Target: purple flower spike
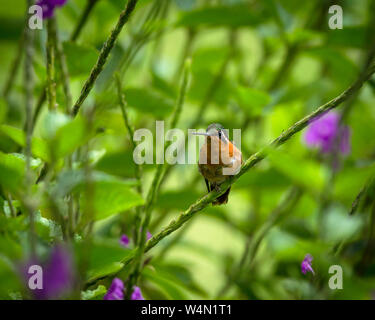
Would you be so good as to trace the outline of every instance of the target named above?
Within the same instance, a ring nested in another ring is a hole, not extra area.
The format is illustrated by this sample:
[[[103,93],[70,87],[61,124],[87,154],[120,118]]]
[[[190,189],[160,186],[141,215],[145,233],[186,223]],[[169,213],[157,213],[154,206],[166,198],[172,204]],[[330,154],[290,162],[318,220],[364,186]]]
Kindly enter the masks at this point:
[[[42,18],[44,19],[48,19],[52,17],[53,17],[55,8],[58,7],[64,6],[67,0],[38,0],[36,4],[42,8],[42,14],[43,14]]]
[[[312,268],[311,263],[313,259],[313,258],[310,254],[306,254],[306,255],[301,264],[301,271],[304,275],[305,274],[308,272],[312,272],[312,274],[315,274],[313,269]]]
[[[128,236],[125,234],[123,234],[120,238],[120,244],[126,247],[128,247],[130,241]]]
[[[55,6],[50,3],[50,1],[44,0],[40,0],[35,4],[42,8],[42,17],[40,17],[44,19],[48,19],[52,17],[53,17],[54,13]]]
[[[65,4],[67,0],[49,0],[50,3],[53,3],[54,6],[56,6],[60,7],[64,5],[65,5]]]
[[[335,112],[331,111],[312,121],[309,126],[304,137],[306,142],[307,146],[312,147],[319,147],[322,153],[330,153],[335,151],[335,144],[338,143],[338,150],[344,155],[350,154],[350,128],[347,126],[340,126],[340,116]]]
[[[131,300],[145,300],[143,296],[142,295],[140,288],[137,285],[136,287],[135,285],[134,290],[131,296]]]
[[[107,292],[103,298],[103,300],[122,300],[124,299],[124,295],[123,291],[124,289],[124,285],[122,280],[118,278],[114,278],[112,282],[110,287]]]
[[[75,270],[72,255],[68,247],[61,245],[56,245],[51,252],[48,260],[45,264],[36,258],[29,260],[24,266],[22,271],[25,277],[25,279],[27,284],[30,277],[28,270],[33,265],[39,265],[42,269],[42,289],[37,288],[30,291],[35,299],[56,299],[60,298],[72,290],[75,278]]]
[[[147,241],[152,238],[152,234],[148,231],[147,232]]]

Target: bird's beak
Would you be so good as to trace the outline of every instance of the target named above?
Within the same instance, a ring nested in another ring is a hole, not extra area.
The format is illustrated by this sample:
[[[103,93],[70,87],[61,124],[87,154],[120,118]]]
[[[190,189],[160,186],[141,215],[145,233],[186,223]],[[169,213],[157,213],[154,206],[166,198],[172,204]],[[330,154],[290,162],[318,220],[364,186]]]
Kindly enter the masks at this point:
[[[193,132],[190,134],[196,135],[211,136],[213,135],[206,133]]]

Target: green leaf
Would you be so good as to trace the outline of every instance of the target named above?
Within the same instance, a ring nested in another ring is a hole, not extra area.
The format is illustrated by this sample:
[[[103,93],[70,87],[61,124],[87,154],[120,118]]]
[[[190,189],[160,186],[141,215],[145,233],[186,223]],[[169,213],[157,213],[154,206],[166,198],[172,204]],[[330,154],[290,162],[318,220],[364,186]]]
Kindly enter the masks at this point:
[[[83,169],[77,170],[66,170],[59,174],[56,185],[52,188],[52,194],[57,197],[64,197],[72,192],[81,192],[87,186],[86,175]],[[127,186],[134,186],[139,183],[135,180],[123,180],[105,173],[96,171],[92,171],[90,179],[95,183],[108,182],[120,183]]]
[[[14,154],[7,154],[0,152],[0,184],[5,188],[14,191],[18,189],[21,185],[23,181],[25,166],[25,162]]]
[[[87,274],[88,280],[86,281],[90,283],[98,279],[113,275],[120,271],[123,268],[124,264],[120,262],[114,262],[107,265],[89,270]]]
[[[134,256],[134,251],[123,247],[118,241],[105,239],[94,239],[91,245],[87,247],[86,243],[82,242],[75,243],[75,253],[78,261],[87,255],[88,261],[88,270],[87,274],[88,282],[92,282],[98,279],[118,272],[122,267],[124,261]]]
[[[105,286],[104,285],[100,285],[94,290],[89,290],[83,291],[81,292],[81,296],[82,300],[102,300],[102,299],[105,294],[107,290]]]
[[[245,5],[239,4],[241,5],[208,7],[202,8],[187,12],[183,12],[177,22],[177,26],[191,27],[204,26],[217,27],[219,26],[230,27],[253,26],[258,24],[262,19],[257,13],[256,15],[250,5]]]
[[[83,191],[81,201],[83,212],[87,212],[91,207],[94,211],[94,219],[99,220],[107,218],[112,215],[128,210],[133,207],[143,205],[144,201],[142,197],[130,187],[126,181],[114,180],[109,181],[93,181],[93,194],[91,195]],[[90,217],[84,217],[84,220],[88,219]]]
[[[171,280],[175,279],[174,281],[182,286],[187,289],[204,297],[207,297],[207,294],[202,288],[195,280],[190,270],[185,266],[174,264],[161,264],[163,265],[157,264],[156,269],[158,270],[158,274],[170,278]]]
[[[72,77],[89,74],[93,66],[97,62],[98,53],[96,49],[92,47],[86,46],[71,42],[63,42],[63,48],[66,56],[69,74]]]
[[[0,284],[1,282],[0,291],[0,300],[10,300],[10,293],[18,291],[22,289],[21,280],[19,276],[16,272],[15,266],[11,264],[9,259],[4,258],[0,253]]]
[[[133,107],[141,113],[145,112],[153,115],[157,117],[164,117],[170,114],[173,110],[174,106],[174,102],[170,98],[166,97],[159,92],[155,91],[151,89],[135,88],[129,88],[125,90],[125,98],[129,106]]]
[[[271,97],[265,92],[257,89],[246,87],[238,87],[237,91],[237,95],[239,104],[249,116],[258,116],[262,113],[262,109],[266,106],[271,102]]]
[[[5,234],[0,237],[0,250],[1,254],[2,254],[13,260],[17,260],[21,258],[23,249],[19,241],[17,241],[12,237],[9,236]]]
[[[47,162],[50,162],[48,143],[44,140],[39,138],[33,137],[32,140],[31,151],[34,156],[39,158]],[[1,125],[0,128],[1,131],[19,145],[25,148],[26,142],[26,137],[24,131],[18,128],[7,125]]]
[[[363,48],[366,44],[367,31],[365,26],[346,26],[342,29],[328,30],[327,37],[326,41],[332,46],[355,47],[353,48]]]
[[[134,177],[135,173],[135,164],[133,158],[133,153],[128,151],[122,151],[124,152],[109,153],[104,155],[97,163],[95,168],[106,173],[123,177]]]
[[[142,274],[147,280],[151,282],[158,287],[167,294],[167,295],[169,299],[186,300],[187,298],[186,294],[182,290],[180,285],[176,283],[176,279],[173,279],[169,278],[167,274],[162,274],[155,270],[151,270],[150,268],[145,268],[142,273]]]
[[[42,136],[48,141],[50,154],[57,158],[61,158],[67,156],[80,146],[84,144],[89,140],[90,136],[86,121],[85,119],[79,116],[72,120],[64,114],[52,111],[48,113],[43,122]]]
[[[88,130],[86,122],[82,117],[76,117],[74,120],[61,127],[57,132],[55,140],[56,144],[57,144],[56,149],[56,153],[57,157],[63,157],[72,153],[77,147],[84,145],[88,141],[90,136]]]

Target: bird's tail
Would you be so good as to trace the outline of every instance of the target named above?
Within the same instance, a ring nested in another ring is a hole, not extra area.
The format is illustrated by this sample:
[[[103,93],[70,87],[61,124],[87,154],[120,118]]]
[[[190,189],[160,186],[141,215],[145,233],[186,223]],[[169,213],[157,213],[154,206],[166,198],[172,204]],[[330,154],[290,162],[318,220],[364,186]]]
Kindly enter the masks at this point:
[[[216,199],[212,202],[212,205],[219,205],[226,204],[228,202],[228,198],[229,194],[231,188],[229,187],[224,194],[223,194]]]

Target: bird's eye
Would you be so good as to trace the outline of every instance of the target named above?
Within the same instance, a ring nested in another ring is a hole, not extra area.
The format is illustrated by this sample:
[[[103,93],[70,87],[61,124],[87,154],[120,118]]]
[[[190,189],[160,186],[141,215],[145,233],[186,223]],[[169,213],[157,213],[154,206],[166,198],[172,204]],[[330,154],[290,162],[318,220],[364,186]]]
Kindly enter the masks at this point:
[[[221,129],[220,131],[219,129],[218,134],[218,135],[221,140],[222,134]]]

